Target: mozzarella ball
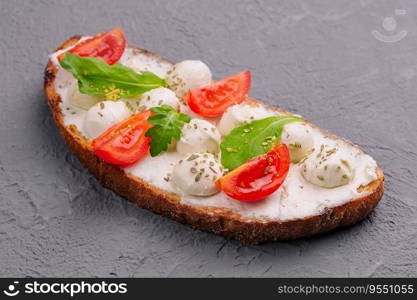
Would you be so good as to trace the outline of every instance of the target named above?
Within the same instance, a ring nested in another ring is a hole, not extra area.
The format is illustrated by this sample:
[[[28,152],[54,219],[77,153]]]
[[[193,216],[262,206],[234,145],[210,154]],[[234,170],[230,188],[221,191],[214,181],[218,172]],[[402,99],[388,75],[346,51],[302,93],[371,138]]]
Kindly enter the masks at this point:
[[[243,104],[234,105],[228,108],[223,115],[218,125],[219,130],[222,135],[225,136],[227,135],[235,128],[251,122],[257,120],[277,115],[277,113],[267,109],[263,106],[254,104],[242,103]]]
[[[312,129],[307,126],[304,122],[296,122],[285,125],[282,133],[281,138],[282,143],[286,144],[289,150],[290,154],[291,162],[296,163],[300,161],[303,158],[311,153],[314,146],[314,137],[312,133]]]
[[[189,90],[199,89],[203,87],[211,84],[212,76],[210,70],[207,65],[200,61],[196,60],[186,60],[176,64],[167,72],[166,79],[168,85],[176,94],[181,100],[186,94]]]
[[[203,152],[218,153],[221,136],[217,129],[214,125],[207,121],[200,119],[192,119],[189,124],[185,124],[182,130],[181,138],[177,144],[177,151],[182,154],[197,152]]]
[[[177,163],[173,168],[172,179],[173,183],[182,191],[186,194],[197,196],[211,196],[219,191],[215,185],[214,182],[223,175],[223,168],[213,154],[209,153],[190,153]]]
[[[88,137],[86,138],[93,139],[99,136],[106,130],[112,126],[130,117],[131,116],[131,112],[127,107],[125,103],[121,101],[104,101],[98,103],[92,107],[88,110],[85,116],[84,123],[84,130]]]
[[[170,106],[176,110],[179,110],[180,102],[175,93],[171,90],[167,88],[157,88],[149,91],[145,93],[141,96],[140,106],[139,110],[144,110],[159,106],[166,105]]]
[[[324,145],[322,144],[320,148],[307,157],[301,164],[301,172],[304,178],[309,182],[315,185],[327,188],[332,188],[348,184],[353,176],[353,171],[351,167],[352,165],[350,161],[351,157],[349,154],[344,152],[337,146]]]
[[[99,95],[92,95],[84,94],[79,91],[78,85],[75,85],[69,96],[69,102],[73,105],[77,107],[82,109],[87,110],[97,103],[103,100],[103,97]]]

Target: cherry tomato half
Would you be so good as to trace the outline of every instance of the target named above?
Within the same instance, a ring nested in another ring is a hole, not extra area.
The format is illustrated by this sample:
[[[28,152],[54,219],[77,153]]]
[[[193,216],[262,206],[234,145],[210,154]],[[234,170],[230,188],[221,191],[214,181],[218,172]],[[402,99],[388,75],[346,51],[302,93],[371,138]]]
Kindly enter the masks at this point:
[[[135,115],[124,121],[111,127],[100,136],[96,138],[92,141],[92,147],[94,152],[99,158],[108,163],[120,166],[122,167],[130,165],[138,161],[149,152],[149,145],[151,138],[144,136],[147,130],[153,126],[147,122],[148,117],[153,114],[151,111],[147,110]]]
[[[239,104],[245,100],[250,89],[251,81],[251,75],[250,71],[244,71],[223,79],[210,85],[197,90],[190,91],[185,97],[185,102],[187,103],[191,110],[200,115],[206,117],[214,117],[221,116],[225,111],[229,107],[236,104]]]
[[[91,38],[81,42],[73,48],[68,51],[71,53],[73,53],[83,57],[94,57],[99,58],[106,62],[107,64],[111,65],[115,63],[119,60],[123,53],[126,47],[126,40],[124,34],[120,28],[115,28],[110,31],[102,34],[98,34]],[[63,53],[57,58],[60,60],[64,57],[65,53]]]
[[[256,201],[264,198],[276,191],[283,183],[288,173],[290,164],[290,158],[288,148],[284,143],[276,146],[267,153],[252,159],[247,162],[216,181],[216,186],[224,192],[230,197],[239,201],[248,202]]]

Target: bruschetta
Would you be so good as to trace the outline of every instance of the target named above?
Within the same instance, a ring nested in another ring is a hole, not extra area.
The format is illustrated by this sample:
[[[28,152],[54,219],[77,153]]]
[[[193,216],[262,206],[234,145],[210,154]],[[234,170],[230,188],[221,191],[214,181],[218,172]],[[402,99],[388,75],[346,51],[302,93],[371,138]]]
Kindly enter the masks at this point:
[[[64,139],[73,152],[102,185],[142,207],[200,230],[207,231],[247,243],[256,244],[268,241],[296,239],[351,225],[365,218],[376,206],[383,195],[384,185],[383,173],[374,160],[357,146],[316,126],[302,117],[267,105],[248,96],[253,79],[249,70],[213,82],[211,71],[206,64],[198,60],[187,60],[175,64],[149,51],[128,45],[122,31],[117,28],[106,33],[89,36],[75,36],[67,40],[50,55],[45,71],[44,90],[55,121]]]

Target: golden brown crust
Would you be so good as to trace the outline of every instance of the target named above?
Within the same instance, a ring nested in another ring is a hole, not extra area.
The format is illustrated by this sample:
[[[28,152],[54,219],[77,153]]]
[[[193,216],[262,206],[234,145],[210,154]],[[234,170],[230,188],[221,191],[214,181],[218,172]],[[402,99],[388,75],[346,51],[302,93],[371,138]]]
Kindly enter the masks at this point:
[[[89,142],[79,133],[75,126],[65,126],[59,104],[61,100],[54,87],[54,83],[57,70],[50,60],[45,70],[44,88],[48,103],[51,109],[56,123],[67,144],[84,165],[97,179],[102,185],[110,189],[141,207],[148,209],[154,212],[171,218],[179,222],[187,224],[192,228],[211,232],[233,239],[237,239],[245,243],[256,244],[267,241],[288,240],[312,235],[329,231],[339,227],[351,225],[364,219],[376,206],[382,197],[384,189],[384,177],[381,169],[377,169],[378,179],[363,188],[372,192],[366,196],[353,200],[345,204],[332,208],[327,209],[323,214],[304,218],[280,222],[276,221],[265,222],[242,217],[226,209],[211,207],[202,208],[181,204],[178,195],[168,193],[148,184],[139,178],[128,174],[116,167],[99,160],[91,150]],[[65,48],[79,40],[80,36],[74,36],[62,44],[57,50]],[[138,48],[138,51],[146,53],[155,57],[160,60],[164,60],[155,54]],[[338,138],[325,131],[322,132],[334,138]]]

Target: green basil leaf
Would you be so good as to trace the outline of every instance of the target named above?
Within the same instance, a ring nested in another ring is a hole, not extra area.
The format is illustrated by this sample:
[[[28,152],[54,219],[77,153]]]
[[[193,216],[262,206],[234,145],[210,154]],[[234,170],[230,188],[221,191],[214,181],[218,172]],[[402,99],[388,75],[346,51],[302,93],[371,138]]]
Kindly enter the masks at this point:
[[[181,136],[181,130],[185,123],[189,123],[191,119],[190,117],[184,114],[178,112],[171,107],[166,105],[156,107],[149,109],[156,114],[148,118],[148,123],[155,125],[146,132],[146,136],[152,138],[150,145],[150,150],[151,156],[155,156],[163,151],[167,151],[168,147],[174,137],[177,140],[179,140]]]
[[[224,139],[220,146],[221,150],[221,161],[223,166],[228,169],[232,170],[247,162],[250,159],[268,152],[272,147],[274,145],[280,142],[283,128],[286,124],[303,120],[299,117],[290,115],[284,116],[275,116],[253,121],[252,122],[233,129]]]
[[[67,52],[60,63],[63,68],[72,73],[78,82],[80,92],[86,94],[94,94],[105,95],[106,100],[116,100],[120,98],[127,97],[137,96],[152,89],[166,86],[165,80],[150,72],[146,72],[137,73],[131,69],[119,63],[109,65],[100,59],[92,57],[83,57]]]

